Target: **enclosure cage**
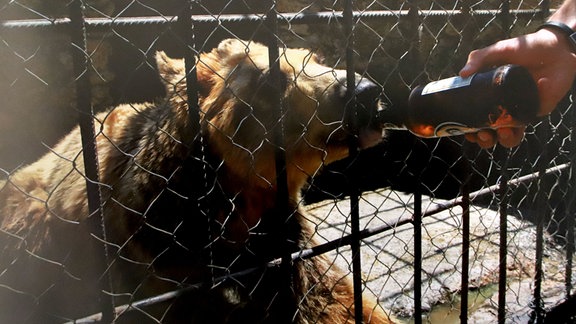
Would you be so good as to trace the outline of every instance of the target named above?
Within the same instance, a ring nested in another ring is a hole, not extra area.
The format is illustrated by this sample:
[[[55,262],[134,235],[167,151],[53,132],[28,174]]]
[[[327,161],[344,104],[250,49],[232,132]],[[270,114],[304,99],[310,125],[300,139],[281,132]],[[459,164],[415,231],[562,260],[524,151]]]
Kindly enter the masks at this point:
[[[196,73],[200,54],[210,52],[224,39],[239,39],[249,43],[257,42],[268,46],[269,71],[273,82],[283,82],[277,68],[287,48],[305,48],[323,57],[323,66],[346,71],[347,90],[354,88],[356,74],[377,84],[383,104],[404,107],[411,89],[420,84],[457,75],[471,51],[502,39],[535,31],[561,2],[538,0],[409,0],[401,1],[327,0],[225,1],[79,0],[65,1],[13,0],[0,3],[0,192],[7,191],[18,171],[48,153],[58,154],[51,148],[79,123],[82,145],[83,166],[91,235],[103,242],[111,229],[103,225],[104,207],[115,203],[105,193],[116,188],[99,180],[99,149],[95,138],[103,133],[101,118],[123,104],[153,102],[166,94],[153,60],[158,50],[185,61],[188,113],[192,124],[201,120]],[[576,315],[573,272],[576,186],[573,166],[576,152],[575,115],[572,98],[569,94],[551,115],[527,127],[525,137],[519,147],[482,149],[460,136],[423,139],[401,130],[388,130],[382,143],[362,151],[350,140],[350,156],[327,165],[310,175],[297,206],[305,212],[319,244],[245,268],[219,269],[209,280],[213,286],[242,282],[243,277],[268,267],[287,267],[321,256],[340,267],[353,282],[354,306],[350,311],[362,323],[363,297],[376,299],[380,308],[400,322],[417,323],[489,322],[510,323],[570,323]],[[148,296],[115,293],[110,286],[114,281],[113,260],[124,258],[113,243],[102,245],[102,254],[84,257],[101,261],[94,285],[100,309],[72,318],[57,313],[45,315],[48,322],[111,322],[117,314],[138,313],[151,322],[164,322],[150,310],[197,289],[207,283],[166,279],[176,288]],[[32,315],[35,306],[44,302],[43,294],[24,291],[6,279],[18,258],[0,246],[0,304],[8,298],[26,298]],[[288,200],[288,192],[285,129],[273,129],[278,205]],[[17,239],[24,254],[67,271],[67,262],[37,254],[27,241],[32,234],[23,236],[6,228],[8,216],[0,214],[0,242]],[[56,194],[48,191],[37,197],[25,187],[17,187],[31,201],[40,201],[45,208]],[[279,94],[274,92],[279,107],[273,115],[282,126],[284,115]],[[350,105],[355,103],[354,93],[347,92]],[[148,276],[158,275],[148,265]]]

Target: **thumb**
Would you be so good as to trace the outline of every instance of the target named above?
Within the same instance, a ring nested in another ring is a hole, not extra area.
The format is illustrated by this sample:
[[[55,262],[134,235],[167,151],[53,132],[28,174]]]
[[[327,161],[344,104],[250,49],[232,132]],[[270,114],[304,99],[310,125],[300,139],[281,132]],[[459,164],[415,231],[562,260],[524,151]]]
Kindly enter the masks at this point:
[[[459,75],[462,77],[468,77],[480,71],[486,64],[486,56],[487,48],[482,49],[471,51],[468,57],[467,61],[464,67],[460,70]]]
[[[511,63],[516,59],[516,55],[518,42],[514,40],[503,40],[486,47],[472,51],[469,55],[465,66],[460,70],[459,75],[462,77],[468,77],[484,69],[507,63]]]
[[[473,65],[469,60],[464,67],[459,71],[459,76],[463,78],[469,77],[470,76],[477,72],[478,68]]]

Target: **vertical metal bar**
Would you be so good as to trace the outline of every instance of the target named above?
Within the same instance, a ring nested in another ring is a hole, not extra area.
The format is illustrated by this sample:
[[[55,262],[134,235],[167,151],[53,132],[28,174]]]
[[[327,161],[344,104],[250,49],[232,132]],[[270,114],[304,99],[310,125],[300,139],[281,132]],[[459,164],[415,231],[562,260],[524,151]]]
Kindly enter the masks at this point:
[[[423,320],[422,317],[422,216],[422,195],[420,185],[415,189],[414,198],[414,215],[413,213],[414,238],[414,324],[421,324]],[[423,65],[420,59],[420,23],[421,18],[419,13],[418,0],[408,0],[407,3],[409,11],[406,18],[407,28],[406,32],[410,39],[410,51],[407,57],[409,68],[406,72],[411,76],[415,76],[412,71],[423,71]],[[418,72],[417,78],[422,78],[422,75]],[[415,66],[420,68],[412,69]]]
[[[499,292],[498,299],[498,323],[502,324],[505,323],[506,313],[506,301],[507,279],[507,237],[508,233],[507,228],[508,198],[508,181],[509,179],[507,169],[509,155],[507,155],[503,164],[500,176],[499,185],[497,194],[499,198],[499,216],[500,222],[499,237],[499,269],[498,292]]]
[[[468,323],[469,288],[470,248],[470,185],[469,183],[470,179],[466,179],[462,187],[462,249],[461,280],[460,323]],[[463,0],[462,5],[462,12],[465,23],[462,32],[462,41],[460,47],[462,52],[467,54],[472,48],[474,39],[477,35],[473,24],[466,23],[472,18],[472,1],[467,0]],[[470,174],[472,169],[468,159],[466,158],[466,173]],[[502,7],[506,7],[505,2]],[[468,155],[464,154],[465,157]]]
[[[407,0],[408,10],[406,17],[401,17],[401,23],[404,18],[406,21],[406,26],[402,33],[405,33],[409,40],[409,51],[406,58],[407,64],[406,69],[402,73],[406,73],[413,82],[428,81],[423,79],[426,75],[422,73],[425,67],[423,62],[420,58],[421,46],[420,34],[421,20],[418,4],[418,0]],[[405,24],[400,24],[400,28]]]
[[[414,235],[414,302],[415,306],[414,321],[415,324],[422,324],[422,249],[422,195],[419,190],[414,193],[414,213],[413,217]]]
[[[198,135],[200,131],[200,109],[198,103],[198,91],[196,67],[196,57],[198,53],[195,46],[194,23],[192,19],[193,8],[196,1],[192,0],[185,0],[185,6],[178,16],[179,30],[185,43],[184,57],[186,73],[186,89],[188,109],[188,116],[192,130],[192,134]]]
[[[268,30],[266,41],[268,48],[268,53],[270,77],[270,81],[272,84],[273,97],[277,105],[276,116],[278,124],[273,133],[273,142],[276,148],[275,150],[276,182],[277,190],[276,197],[281,215],[278,216],[279,225],[288,220],[292,215],[292,211],[290,210],[286,163],[285,141],[284,134],[284,109],[283,100],[280,92],[281,84],[280,53],[278,41],[278,29],[277,2],[274,0],[270,0],[270,7],[266,16],[266,26]],[[284,303],[281,308],[284,313],[282,317],[286,320],[292,319],[297,313],[297,303],[292,293],[293,282],[291,253],[293,248],[293,244],[290,238],[286,237],[282,239],[284,246],[280,247],[282,255],[281,274],[283,281],[279,288],[279,295],[280,303]],[[281,231],[279,234],[283,235],[285,231]]]
[[[350,197],[351,211],[351,230],[353,238],[351,243],[352,255],[353,276],[354,292],[354,300],[355,302],[354,307],[355,323],[363,323],[363,299],[362,294],[363,286],[361,270],[361,255],[360,238],[359,209],[359,199],[360,193],[357,191],[353,193],[352,192]]]
[[[565,279],[566,298],[570,298],[572,291],[572,278],[573,274],[572,269],[573,263],[572,259],[575,251],[575,230],[574,226],[576,225],[574,219],[576,211],[576,170],[575,166],[576,160],[576,127],[574,124],[576,121],[576,108],[574,100],[574,96],[576,93],[576,87],[573,83],[570,99],[570,108],[571,114],[566,114],[566,118],[571,118],[573,124],[571,127],[570,138],[568,151],[570,152],[570,167],[568,171],[568,183],[569,185],[568,192],[572,193],[568,198],[566,210],[567,223],[566,254],[567,261],[565,269],[566,272]]]
[[[536,189],[535,195],[536,203],[536,236],[535,269],[534,283],[533,300],[533,311],[530,319],[532,323],[542,323],[544,319],[544,308],[541,294],[543,277],[543,261],[544,239],[544,221],[549,218],[550,210],[547,205],[548,200],[543,189],[545,182],[546,169],[549,159],[549,152],[547,142],[551,139],[550,125],[544,125],[543,130],[539,135],[542,142],[544,142],[538,165],[539,179],[535,183],[540,187]]]
[[[70,3],[70,36],[73,45],[71,51],[76,79],[76,103],[79,114],[79,120],[83,152],[84,167],[86,179],[86,187],[89,215],[86,223],[95,236],[101,238],[102,242],[106,242],[106,234],[99,182],[99,167],[95,132],[94,127],[90,78],[90,61],[87,49],[86,31],[84,17],[84,4],[82,0],[76,0]],[[102,277],[93,279],[99,280],[100,298],[100,304],[102,312],[102,322],[112,322],[114,318],[114,309],[113,298],[106,291],[111,292],[111,279],[108,270],[109,261],[108,244],[103,244],[102,255],[95,256],[101,259],[101,269]]]
[[[542,0],[540,3],[540,7],[542,15],[543,16],[542,19],[546,19],[550,14],[550,0]]]
[[[213,219],[211,219],[212,215],[209,211],[210,206],[206,206],[204,202],[209,190],[209,180],[207,164],[202,139],[199,100],[198,91],[199,87],[197,77],[197,66],[199,59],[199,52],[196,47],[195,36],[195,25],[192,16],[200,0],[184,0],[184,5],[177,18],[177,31],[184,44],[183,58],[185,63],[186,79],[187,112],[188,124],[191,136],[188,143],[183,143],[183,145],[188,145],[191,150],[189,154],[192,158],[189,163],[196,163],[195,167],[202,168],[204,173],[202,179],[194,179],[193,181],[197,180],[201,190],[190,198],[196,200],[200,211],[205,216],[203,225],[206,229],[206,239],[208,243],[213,240],[211,226]],[[206,265],[210,265],[213,263],[212,244],[207,244],[206,248],[203,252],[202,256]],[[206,272],[205,283],[210,286],[214,285],[215,273],[214,275],[215,267],[209,267],[209,271]]]
[[[503,0],[502,3],[500,17],[502,27],[503,31],[503,37],[505,38],[509,38],[511,34],[510,22],[511,20],[510,8],[510,4],[509,0]]]
[[[463,188],[462,199],[462,240],[462,255],[461,290],[461,300],[460,323],[467,323],[468,317],[468,298],[469,276],[469,260],[470,238],[470,192],[467,180]]]
[[[462,187],[462,243],[461,286],[460,323],[467,323],[468,319],[468,307],[469,275],[469,260],[470,238],[470,192],[469,179],[466,179]],[[460,46],[460,50],[466,53],[472,49],[474,37],[476,36],[473,24],[466,23],[462,31],[462,41]],[[469,21],[472,16],[472,1],[468,0],[462,0],[462,10],[464,21]],[[471,171],[471,167],[467,159],[465,165],[468,175]]]
[[[353,179],[350,192],[351,224],[351,233],[353,237],[351,242],[354,298],[354,314],[356,323],[363,323],[363,299],[362,294],[363,288],[361,266],[360,228],[359,203],[359,198],[360,194],[357,183]],[[354,0],[346,0],[344,3],[343,20],[345,36],[347,40],[346,45],[346,55],[347,77],[346,81],[347,93],[347,103],[346,112],[349,117],[349,123],[353,125],[354,136],[358,134],[354,117],[356,109],[355,91],[356,85],[354,50],[355,43],[354,32],[353,10]],[[349,146],[350,156],[355,156],[358,152],[358,145],[356,140],[351,140]]]
[[[506,313],[506,301],[507,279],[507,232],[508,194],[508,177],[507,168],[510,151],[501,165],[504,165],[500,171],[499,189],[497,193],[499,200],[499,218],[500,222],[499,227],[499,261],[498,300],[498,307],[497,312],[498,323],[502,324],[505,323]],[[511,34],[510,17],[510,4],[509,0],[503,0],[502,4],[500,17],[504,38],[508,38]]]
[[[573,273],[572,269],[573,265],[573,258],[575,250],[575,222],[574,217],[576,217],[575,212],[576,207],[575,200],[576,192],[574,186],[576,182],[574,163],[576,163],[576,159],[573,158],[570,166],[568,180],[572,187],[568,189],[572,194],[567,205],[566,213],[567,221],[567,233],[566,260],[567,260],[565,268],[565,290],[566,298],[570,297],[572,293],[572,281]],[[574,137],[575,130],[572,130],[572,137]]]
[[[281,75],[279,58],[280,54],[277,38],[278,32],[278,21],[275,0],[271,0],[272,5],[266,16],[267,27],[269,31],[267,41],[271,82],[276,83],[272,86],[278,107],[277,113],[278,121],[278,126],[274,132],[274,142],[276,146],[275,156],[277,180],[277,195],[278,201],[283,206],[288,207],[288,191],[286,167],[285,142],[284,137],[284,122],[282,118],[284,114],[281,96],[279,92]]]
[[[541,323],[542,321],[543,308],[541,295],[541,291],[543,275],[542,263],[543,255],[543,215],[539,212],[543,211],[541,206],[536,209],[539,211],[537,217],[536,248],[535,263],[534,289],[533,298],[533,311],[531,321],[531,323]],[[541,202],[539,205],[543,205]]]

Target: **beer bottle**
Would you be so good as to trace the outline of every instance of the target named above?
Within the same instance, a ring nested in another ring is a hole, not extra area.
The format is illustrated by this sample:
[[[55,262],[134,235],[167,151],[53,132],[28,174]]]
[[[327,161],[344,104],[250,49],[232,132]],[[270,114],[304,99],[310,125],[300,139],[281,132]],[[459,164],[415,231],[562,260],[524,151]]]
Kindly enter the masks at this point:
[[[525,68],[517,65],[505,65],[489,71],[477,73],[467,78],[453,77],[433,82],[414,88],[409,97],[407,107],[386,107],[378,113],[378,121],[386,128],[406,129],[421,137],[437,137],[458,135],[488,128],[495,129],[502,127],[520,127],[537,120],[539,101],[537,86],[530,74]]]

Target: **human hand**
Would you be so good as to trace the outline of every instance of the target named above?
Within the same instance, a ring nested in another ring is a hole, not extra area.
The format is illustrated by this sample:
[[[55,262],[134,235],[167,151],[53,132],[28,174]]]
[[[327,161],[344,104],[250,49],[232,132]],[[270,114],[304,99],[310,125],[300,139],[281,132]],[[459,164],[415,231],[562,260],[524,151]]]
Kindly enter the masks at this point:
[[[460,72],[460,77],[467,77],[479,71],[495,66],[507,64],[515,64],[523,66],[528,69],[537,84],[540,100],[539,116],[543,116],[551,112],[562,99],[570,89],[576,74],[576,54],[574,54],[572,45],[564,34],[558,31],[546,28],[533,33],[510,39],[500,41],[488,47],[471,52],[465,65]],[[491,130],[483,130],[465,137],[470,141],[476,143],[483,148],[493,147],[498,141],[503,147],[514,147],[520,143],[524,135],[524,128],[501,128],[495,131]]]

